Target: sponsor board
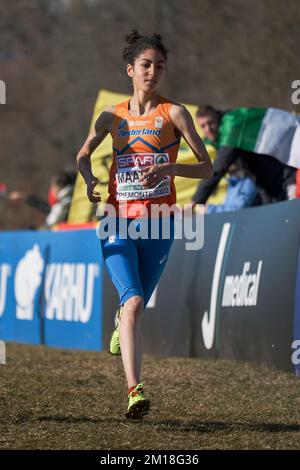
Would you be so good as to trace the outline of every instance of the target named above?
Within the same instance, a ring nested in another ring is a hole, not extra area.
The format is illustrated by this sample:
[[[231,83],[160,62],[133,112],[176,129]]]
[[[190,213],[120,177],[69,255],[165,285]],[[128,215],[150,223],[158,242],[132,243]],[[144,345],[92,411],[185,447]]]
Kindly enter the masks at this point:
[[[254,362],[277,368],[300,375],[300,261],[298,257],[300,217],[300,199],[235,212],[205,216],[205,243],[201,251],[186,251],[182,240],[175,240],[165,271],[158,287],[155,304],[150,316],[145,315],[145,351],[150,354],[167,355],[179,355],[209,358],[223,358]]]
[[[68,232],[15,232],[14,237],[9,237],[1,233],[1,258],[5,257],[5,253],[13,254],[9,261],[0,264],[0,338],[5,339],[12,339],[23,342],[43,343],[47,345],[100,350],[101,346],[101,305],[102,289],[101,278],[102,268],[98,240],[94,230]]]

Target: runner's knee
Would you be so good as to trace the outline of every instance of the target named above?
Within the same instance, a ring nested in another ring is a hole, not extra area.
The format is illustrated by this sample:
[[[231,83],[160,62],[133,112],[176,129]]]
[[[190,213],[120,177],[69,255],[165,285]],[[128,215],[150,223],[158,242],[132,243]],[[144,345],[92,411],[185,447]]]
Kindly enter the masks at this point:
[[[135,316],[137,315],[141,315],[143,313],[144,307],[144,299],[140,296],[137,295],[133,296],[126,301],[124,305],[125,309],[125,311],[132,313],[130,314]]]

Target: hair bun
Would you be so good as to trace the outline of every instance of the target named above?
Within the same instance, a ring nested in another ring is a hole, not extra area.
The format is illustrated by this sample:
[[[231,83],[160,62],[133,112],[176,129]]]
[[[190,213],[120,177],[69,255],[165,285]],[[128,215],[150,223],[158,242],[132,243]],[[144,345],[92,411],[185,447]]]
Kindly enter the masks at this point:
[[[160,42],[162,41],[162,36],[159,34],[153,34],[152,36],[154,40],[158,40],[156,41]]]
[[[136,29],[132,29],[125,37],[126,42],[131,45],[132,45],[138,42],[142,37],[138,32]]]
[[[123,38],[126,40],[127,44],[122,53],[124,61],[128,64],[133,65],[136,59],[141,53],[147,49],[153,49],[157,50],[161,52],[165,60],[167,60],[168,49],[163,45],[161,35],[157,34],[153,34],[152,36],[144,36],[138,33],[137,29],[132,28],[128,34]]]

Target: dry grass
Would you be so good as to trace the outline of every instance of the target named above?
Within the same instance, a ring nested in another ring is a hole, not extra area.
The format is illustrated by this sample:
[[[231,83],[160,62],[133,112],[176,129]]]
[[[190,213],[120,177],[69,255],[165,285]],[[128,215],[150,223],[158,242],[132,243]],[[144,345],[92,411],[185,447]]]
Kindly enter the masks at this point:
[[[104,352],[99,353],[67,351],[31,346],[7,344],[7,366],[0,366],[0,449],[157,449],[161,450],[172,449],[300,449],[300,404],[299,381],[291,375],[261,367],[228,361],[211,361],[198,359],[145,357],[143,369],[146,389],[152,401],[151,414],[141,422],[129,422],[123,417],[126,406],[126,391],[120,358],[113,357]]]

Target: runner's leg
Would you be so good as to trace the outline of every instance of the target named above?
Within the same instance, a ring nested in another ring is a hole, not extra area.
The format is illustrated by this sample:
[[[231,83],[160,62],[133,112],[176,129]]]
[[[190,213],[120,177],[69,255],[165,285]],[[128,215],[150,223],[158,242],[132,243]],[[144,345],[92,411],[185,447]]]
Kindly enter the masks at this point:
[[[159,239],[149,239],[141,241],[142,246],[139,255],[139,268],[140,278],[144,294],[145,308],[163,272],[167,262],[170,251],[174,238],[174,218],[170,217],[170,237],[164,239],[162,230],[160,225]]]
[[[120,300],[120,304],[123,305],[119,331],[122,357],[125,373],[129,388],[139,383],[140,377],[142,354],[141,323],[141,318],[144,308],[144,295],[139,275],[139,256],[135,241],[129,238],[125,239],[121,239],[117,234],[115,237],[101,241],[103,255],[107,269],[112,280],[119,293]]]

